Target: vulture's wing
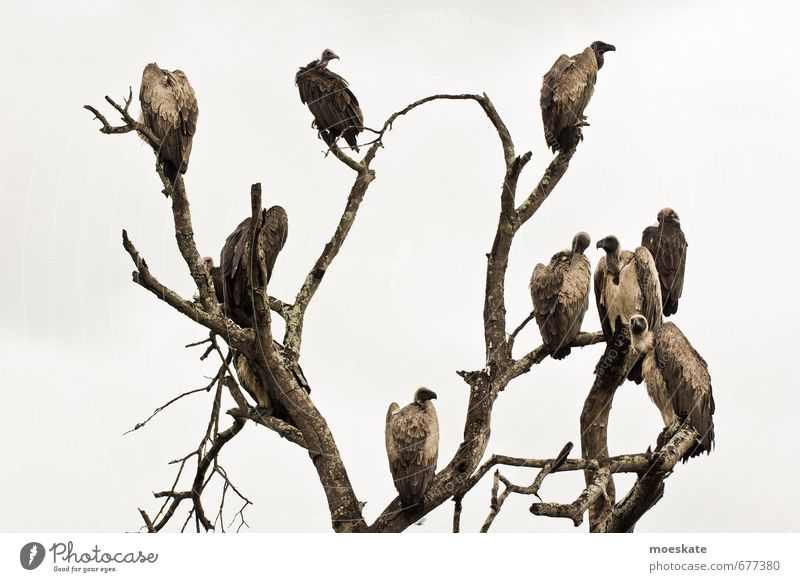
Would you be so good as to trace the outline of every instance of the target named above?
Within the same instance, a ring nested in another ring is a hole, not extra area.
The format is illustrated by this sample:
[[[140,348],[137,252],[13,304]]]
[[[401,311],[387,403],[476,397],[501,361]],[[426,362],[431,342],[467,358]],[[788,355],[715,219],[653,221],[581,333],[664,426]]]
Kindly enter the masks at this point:
[[[545,343],[554,357],[559,352],[558,360],[569,352],[559,353],[565,345],[569,344],[578,332],[588,305],[588,295],[591,275],[588,261],[582,254],[574,254],[570,251],[563,251],[554,255],[547,267],[539,264],[534,271],[531,281],[531,292],[537,321]]]
[[[596,267],[594,277],[594,289],[597,308],[602,330],[606,339],[609,340],[613,334],[611,322],[609,321],[604,288],[607,274],[606,263],[606,257],[602,256],[599,260]]]
[[[195,94],[184,73],[180,71],[168,72],[151,63],[144,70],[140,92],[140,99],[144,124],[151,129],[162,142],[159,154],[160,158],[170,163],[174,169],[186,173],[198,116],[198,109]]]
[[[558,80],[553,102],[570,109],[570,113],[577,117],[581,116],[593,93],[597,74],[597,60],[593,49],[588,47],[581,53],[573,57],[572,62],[566,67]]]
[[[250,240],[250,227],[252,220],[248,217],[242,221],[232,233],[228,236],[221,252],[220,267],[226,283],[226,303],[230,302],[234,303],[228,307],[241,304],[243,291],[246,287],[247,275],[245,266],[247,261],[243,259]]]
[[[697,352],[677,326],[668,321],[656,332],[654,346],[657,364],[662,373],[676,414],[689,418],[691,425],[700,435],[700,445],[689,452],[688,456],[695,456],[705,451],[711,452],[714,442],[714,431],[713,416],[715,406],[707,363]]]
[[[588,308],[591,273],[591,267],[588,259],[584,254],[574,253],[569,264],[565,275],[560,293],[560,302],[563,306],[565,316],[571,328],[570,341],[579,331],[585,314]]]
[[[392,414],[392,406],[387,417],[387,452],[393,469],[392,473],[395,485],[404,503],[420,503],[433,477],[438,457],[438,419],[434,407],[429,401],[423,404],[413,403]]]
[[[545,318],[554,312],[558,302],[564,276],[567,271],[569,262],[568,253],[563,251],[554,255],[548,265],[537,264],[531,277],[530,286],[535,313],[540,317]]]
[[[557,137],[561,130],[582,120],[583,113],[593,93],[597,74],[597,61],[593,50],[589,47],[581,53],[571,58],[562,55],[545,76],[540,100],[545,126]]]
[[[663,228],[658,226],[649,226],[643,231],[642,240],[642,245],[650,251],[654,258],[661,282],[662,299],[664,307],[664,315],[671,315],[677,311],[677,305],[682,293],[684,278],[686,256],[688,245],[680,226],[665,225]]]
[[[295,77],[302,103],[307,104],[315,119],[315,125],[329,145],[348,127],[354,128],[355,134],[363,130],[363,116],[357,99],[349,88],[347,83],[342,77],[323,67],[318,67],[314,62],[306,67],[301,68]]]
[[[266,244],[265,255],[267,264],[268,278],[272,279],[272,272],[278,255],[284,246],[288,236],[288,218],[284,209],[280,206],[273,206],[264,213],[264,224],[266,240]]]
[[[548,72],[544,76],[540,96],[540,105],[542,113],[543,121],[546,132],[554,136],[558,134],[560,110],[555,107],[555,93],[560,80],[563,76],[564,72],[574,61],[563,53],[556,61]]]
[[[633,260],[635,264],[637,279],[639,284],[640,298],[639,313],[647,319],[650,330],[657,330],[662,320],[662,302],[660,284],[657,269],[651,253],[644,247],[638,246],[633,254]]]
[[[398,446],[395,440],[394,431],[392,427],[393,417],[397,414],[400,409],[399,405],[395,402],[392,402],[389,407],[386,417],[385,438],[386,449],[391,473],[394,480],[396,480],[397,456],[397,452]]]

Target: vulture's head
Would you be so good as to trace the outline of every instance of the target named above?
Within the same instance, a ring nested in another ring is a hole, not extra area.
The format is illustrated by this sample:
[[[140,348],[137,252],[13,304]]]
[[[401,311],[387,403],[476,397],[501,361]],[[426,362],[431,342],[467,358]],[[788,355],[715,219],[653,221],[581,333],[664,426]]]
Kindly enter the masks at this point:
[[[414,399],[415,402],[423,402],[437,398],[436,393],[429,389],[430,388],[422,387],[415,392]]]
[[[630,320],[631,345],[639,354],[648,353],[653,346],[653,333],[649,332],[647,319],[643,316],[639,314],[635,314]]]
[[[604,60],[603,56],[605,52],[612,51],[616,50],[615,46],[601,41],[595,41],[590,45],[595,53],[598,66],[598,70],[603,66]]]
[[[606,254],[613,255],[618,255],[620,248],[620,244],[618,238],[612,235],[610,235],[599,240],[596,244],[596,248],[605,250]]]
[[[572,244],[572,252],[583,254],[588,247],[591,241],[590,235],[583,231],[576,234],[573,239]]]
[[[210,272],[213,267],[215,266],[213,258],[209,256],[205,256],[207,257],[203,257],[203,263],[206,269]]]
[[[666,222],[672,222],[670,223],[680,224],[680,220],[678,215],[672,208],[666,207],[659,211],[657,216],[657,220],[660,225],[664,224]]]
[[[322,51],[319,63],[322,66],[326,66],[332,60],[341,58],[332,50],[327,48]]]
[[[641,335],[648,331],[648,324],[646,318],[640,314],[636,314],[631,318],[630,323],[631,333],[634,335]]]

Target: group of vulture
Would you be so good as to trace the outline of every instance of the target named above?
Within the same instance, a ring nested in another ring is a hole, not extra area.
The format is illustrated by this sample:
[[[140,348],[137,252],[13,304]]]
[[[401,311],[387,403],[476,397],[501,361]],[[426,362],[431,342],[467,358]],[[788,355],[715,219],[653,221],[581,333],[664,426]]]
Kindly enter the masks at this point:
[[[595,246],[605,252],[596,265],[593,284],[596,304],[604,337],[610,343],[621,324],[629,326],[631,347],[633,352],[628,378],[639,384],[644,380],[649,396],[658,408],[667,427],[678,418],[686,418],[699,437],[684,459],[712,451],[714,440],[713,412],[715,408],[708,366],[676,325],[662,318],[676,314],[683,289],[688,246],[677,213],[669,207],[657,213],[657,224],[644,229],[640,246],[633,251],[623,250],[616,236],[605,236]],[[570,353],[570,347],[578,335],[589,304],[591,269],[585,252],[591,242],[588,233],[580,232],[573,239],[571,247],[553,255],[548,265],[536,264],[530,282],[533,310],[544,344],[554,359],[561,359]]]
[[[621,249],[617,238],[609,235],[596,244],[605,251],[596,268],[594,279],[595,296],[604,334],[609,342],[617,326],[623,323],[630,326],[631,344],[639,357],[628,376],[638,383],[643,379],[666,424],[678,417],[687,417],[700,438],[687,457],[710,451],[713,445],[713,399],[707,366],[675,324],[661,321],[676,312],[682,291],[687,247],[677,214],[668,208],[658,213],[658,224],[645,229],[641,246],[632,252]],[[256,225],[249,216],[225,240],[218,267],[210,256],[203,259],[214,284],[216,295],[228,316],[239,326],[254,328],[256,321],[249,287],[261,271],[253,262],[260,253],[265,259],[267,281],[271,277],[275,262],[288,237],[288,219],[283,207],[274,206],[262,212]],[[530,283],[535,316],[545,345],[555,360],[567,356],[589,306],[590,264],[584,253],[591,241],[588,234],[581,232],[574,237],[571,248],[555,254],[548,265],[537,264]],[[434,477],[438,454],[439,430],[432,389],[419,388],[407,407],[392,403],[387,411],[385,437],[391,474],[404,508],[424,505],[424,497]],[[153,62],[145,67],[140,91],[141,121],[158,140],[157,157],[166,178],[173,182],[187,171],[198,117],[197,98],[185,74],[181,70],[167,71]],[[569,152],[583,139],[582,128],[588,125],[584,111],[594,91],[598,71],[604,64],[604,53],[615,50],[614,46],[597,40],[576,56],[561,55],[544,77],[539,97],[546,143],[555,152]],[[295,77],[301,101],[310,109],[318,135],[330,148],[341,136],[352,150],[358,152],[357,136],[365,129],[360,104],[344,79],[327,68],[331,61],[340,57],[326,48],[319,58],[300,68]],[[234,356],[234,365],[242,385],[259,407],[290,423],[292,416],[271,398],[274,380],[260,376],[241,354]],[[298,365],[293,371],[301,386],[309,388]]]

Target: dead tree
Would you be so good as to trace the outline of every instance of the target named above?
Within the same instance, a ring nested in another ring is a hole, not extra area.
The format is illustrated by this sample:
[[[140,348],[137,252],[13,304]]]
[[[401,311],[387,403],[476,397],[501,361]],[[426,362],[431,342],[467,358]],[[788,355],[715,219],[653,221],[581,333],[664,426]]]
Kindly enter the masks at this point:
[[[199,300],[185,299],[159,281],[123,230],[123,246],[134,262],[133,281],[210,332],[209,338],[191,345],[208,345],[201,359],[213,354],[220,359],[219,371],[208,386],[185,393],[153,412],[153,416],[180,398],[199,391],[214,392],[210,417],[198,448],[176,462],[180,468],[171,488],[154,494],[164,502],[155,518],[140,510],[147,531],[157,532],[171,521],[184,500],[190,507],[183,529],[193,520],[197,531],[224,529],[222,521],[226,495],[237,495],[243,504],[234,518],[245,524],[243,511],[251,502],[237,489],[219,462],[219,451],[242,431],[248,421],[271,430],[307,452],[317,472],[329,507],[332,528],[337,532],[400,532],[451,498],[455,503],[453,530],[458,532],[463,498],[492,467],[500,465],[540,469],[529,487],[514,485],[497,470],[494,475],[489,514],[481,531],[487,532],[509,494],[537,495],[545,476],[562,471],[584,471],[587,486],[571,504],[535,502],[529,510],[535,515],[569,518],[577,527],[588,510],[591,531],[631,532],[639,518],[663,496],[664,480],[692,443],[696,433],[683,424],[666,428],[655,451],[610,457],[607,448],[608,414],[616,388],[624,380],[629,341],[626,327],[605,347],[581,416],[582,459],[569,459],[570,443],[554,458],[514,458],[494,454],[482,465],[490,440],[493,404],[510,383],[550,355],[543,345],[516,359],[512,355],[515,338],[530,316],[509,335],[505,307],[505,281],[511,247],[517,232],[533,217],[567,171],[576,148],[560,153],[549,163],[536,187],[518,202],[517,185],[521,173],[531,159],[531,151],[518,155],[508,129],[486,94],[437,94],[419,100],[392,114],[376,133],[362,159],[356,161],[334,143],[329,151],[356,174],[338,224],[291,304],[269,296],[265,276],[254,278],[251,291],[257,322],[254,329],[239,327],[224,315],[195,244],[187,190],[180,174],[172,185],[157,162],[155,166],[171,204],[177,245],[197,289]],[[423,104],[448,100],[470,101],[480,107],[499,138],[506,169],[499,184],[499,216],[493,243],[487,259],[483,316],[484,366],[479,370],[457,372],[470,388],[462,442],[453,457],[436,475],[419,512],[402,511],[399,497],[389,502],[374,522],[368,525],[362,515],[363,502],[359,501],[327,422],[294,372],[301,352],[305,314],[329,267],[341,250],[375,174],[371,166],[394,122]],[[260,375],[272,377],[277,388],[275,397],[295,422],[291,424],[251,407],[230,370],[233,349],[245,355]],[[85,106],[101,123],[100,131],[107,134],[138,133],[156,152],[160,144],[155,136],[129,114],[132,92],[122,106],[107,96],[106,100],[122,118],[122,124],[114,127],[96,108]],[[222,479],[222,498],[213,519],[204,507],[204,489],[212,478]],[[614,500],[613,474],[622,472],[637,473],[637,482],[620,502]],[[602,332],[580,333],[571,346],[582,347],[604,342]],[[222,398],[227,391],[237,404],[227,412],[233,423],[221,430]],[[261,187],[255,183],[251,190],[252,216],[255,225],[261,213]],[[285,320],[285,334],[280,343],[273,338],[271,320],[273,313]],[[190,489],[182,490],[177,486],[187,465],[195,468]]]

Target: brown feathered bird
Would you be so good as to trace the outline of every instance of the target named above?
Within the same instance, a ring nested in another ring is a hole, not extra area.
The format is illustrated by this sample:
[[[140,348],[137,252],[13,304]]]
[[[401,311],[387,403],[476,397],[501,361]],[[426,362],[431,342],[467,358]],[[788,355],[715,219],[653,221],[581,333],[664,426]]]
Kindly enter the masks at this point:
[[[644,315],[651,330],[656,330],[662,321],[662,302],[657,270],[651,254],[646,248],[639,246],[633,252],[621,250],[619,240],[614,236],[608,236],[597,242],[596,247],[604,250],[606,254],[598,261],[594,277],[594,287],[597,306],[603,332],[607,340],[612,337],[617,321],[627,324],[635,314]]]
[[[314,125],[322,138],[328,146],[332,145],[339,137],[343,136],[348,145],[358,153],[357,137],[364,129],[363,115],[356,97],[350,89],[345,79],[328,69],[328,65],[331,60],[340,58],[331,50],[326,48],[318,59],[299,69],[295,78],[301,101],[308,106],[314,118]]]
[[[584,112],[592,96],[598,71],[604,64],[604,52],[615,51],[615,46],[597,40],[580,53],[571,57],[562,54],[544,76],[540,96],[540,104],[546,141],[548,145],[554,152],[558,151],[565,152],[575,147],[582,139],[582,127],[588,125]]]
[[[679,215],[672,208],[664,208],[658,212],[656,225],[647,227],[642,233],[642,245],[650,251],[654,259],[658,271],[661,288],[664,315],[669,316],[675,314],[678,308],[678,303],[682,295],[687,251],[688,245],[680,225]]]
[[[391,403],[386,416],[385,441],[391,474],[403,507],[408,508],[424,504],[424,497],[434,477],[438,458],[439,432],[438,418],[432,401],[437,395],[430,389],[422,387],[416,391],[413,402],[401,409],[397,403]]]
[[[676,325],[670,322],[665,323],[654,332],[649,330],[646,318],[637,314],[631,320],[631,331],[632,345],[636,351],[644,355],[643,374],[649,396],[659,409],[666,427],[679,418],[688,418],[689,424],[698,434],[697,444],[687,452],[683,460],[705,453],[711,453],[715,441],[713,416],[715,408],[710,376],[707,364]]]
[[[653,258],[649,251],[641,246],[636,248],[634,252],[620,249],[619,240],[614,236],[608,236],[598,241],[596,246],[605,250],[606,255],[599,260],[595,271],[594,280],[595,296],[603,333],[607,342],[611,341],[619,324],[627,326],[634,315],[641,314],[647,319],[650,329],[657,330],[662,321],[662,302],[658,274]],[[633,363],[627,378],[639,385],[642,381],[641,359],[637,358]]]
[[[222,298],[227,314],[241,327],[256,327],[253,318],[253,306],[250,291],[251,277],[258,277],[252,245],[253,238],[252,225],[252,218],[248,217],[242,221],[228,237],[221,252],[219,272],[216,276],[222,283]],[[268,277],[268,282],[272,275],[276,260],[288,237],[288,216],[281,206],[274,206],[266,210],[262,210],[261,221],[263,235],[255,237],[257,241],[263,241],[263,249]],[[217,289],[218,298],[221,290]],[[215,277],[215,288],[218,281]]]
[[[142,123],[152,131],[160,142],[157,152],[158,160],[162,163],[165,175],[173,182],[179,173],[186,174],[199,112],[195,93],[184,72],[180,70],[170,71],[159,68],[157,64],[151,63],[146,66],[143,73],[140,91],[140,100],[142,111]]]
[[[571,248],[559,252],[553,255],[548,265],[537,264],[531,278],[530,287],[536,321],[540,330],[543,342],[554,359],[563,359],[571,352],[570,345],[580,331],[583,319],[588,307],[591,276],[590,264],[584,252],[591,242],[588,234],[580,231],[573,239]]]
[[[227,238],[221,253],[220,266],[216,267],[211,257],[205,257],[204,262],[214,282],[216,297],[222,303],[226,314],[237,324],[243,327],[256,327],[250,284],[258,286],[270,282],[277,257],[285,244],[288,234],[288,218],[284,209],[278,205],[261,212],[257,233],[253,233],[253,222],[251,217],[244,219]],[[259,408],[270,409],[271,415],[293,424],[290,414],[272,396],[279,387],[275,379],[268,373],[264,374],[252,365],[243,354],[236,352],[233,363],[241,384],[255,402]],[[295,356],[277,343],[277,348],[283,351],[285,360],[291,363],[290,370],[301,387],[310,392],[308,384]],[[253,242],[262,247],[268,281],[261,283],[260,270],[255,263],[259,248],[253,249]]]

